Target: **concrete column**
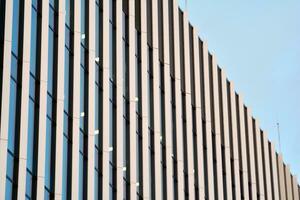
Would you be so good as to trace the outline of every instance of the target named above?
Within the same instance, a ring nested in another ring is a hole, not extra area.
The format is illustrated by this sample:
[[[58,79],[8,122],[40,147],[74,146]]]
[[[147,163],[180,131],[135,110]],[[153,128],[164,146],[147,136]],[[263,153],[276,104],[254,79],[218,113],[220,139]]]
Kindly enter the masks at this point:
[[[250,168],[248,169],[248,173],[250,173],[250,179],[249,181],[251,185],[251,191],[248,192],[251,193],[252,199],[255,200],[257,199],[257,192],[256,177],[256,173],[254,152],[253,135],[253,128],[252,117],[250,108],[247,108],[247,114],[246,114],[248,126],[248,135],[245,137],[248,137],[249,153],[248,151],[249,156],[249,160],[250,164],[249,163]]]
[[[205,116],[206,124],[205,122],[206,130],[206,135],[207,155],[207,164],[206,168],[207,168],[208,184],[206,187],[208,187],[208,197],[205,198],[211,199],[215,199],[214,184],[213,162],[212,138],[212,134],[211,132],[212,128],[211,119],[211,108],[210,95],[210,91],[209,70],[209,54],[207,44],[205,41],[203,44],[203,58],[204,78],[205,106]]]
[[[280,198],[279,194],[278,175],[277,167],[276,156],[275,147],[273,143],[270,143],[269,146],[270,152],[270,156],[271,154],[270,160],[272,164],[271,168],[272,173],[271,175],[273,178],[274,197],[274,200],[279,200]]]
[[[216,183],[217,189],[217,196],[216,198],[220,200],[224,199],[223,182],[222,158],[221,149],[221,140],[220,119],[220,114],[219,91],[218,74],[217,58],[214,54],[212,57],[212,83],[214,83],[210,86],[213,88],[213,99],[212,99],[214,107],[214,111],[215,129],[215,142],[216,150],[215,148],[216,154],[216,161],[217,159],[216,168],[217,170],[215,175],[217,175],[217,185]]]
[[[191,85],[190,66],[191,68],[190,59],[190,45],[189,30],[189,26],[188,17],[186,12],[184,12],[183,17],[183,23],[184,45],[184,59],[185,79],[185,83],[186,111],[186,129],[187,145],[186,143],[187,149],[187,162],[188,170],[187,168],[188,178],[188,185],[189,187],[187,192],[189,193],[189,198],[194,200],[195,196],[194,183],[194,167],[193,146],[193,142],[192,121],[192,113],[191,92]]]
[[[88,184],[87,191],[87,199],[94,199],[94,191],[99,189],[94,187],[95,179],[95,20],[96,22],[95,15],[95,0],[89,0],[88,5],[88,43],[88,95],[88,150],[87,183]]]
[[[243,194],[245,199],[249,199],[248,175],[248,171],[247,167],[248,167],[246,142],[245,129],[245,120],[243,99],[241,95],[239,95],[239,100],[238,104],[239,108],[239,112],[240,130],[240,140],[239,142],[241,146],[241,152],[240,152],[242,160],[241,159],[242,166],[240,166],[242,170],[243,182],[243,188],[242,186]]]
[[[22,70],[21,79],[22,81],[20,111],[20,125],[19,134],[19,142],[18,175],[18,184],[17,193],[18,199],[22,199],[25,197],[26,187],[26,173],[27,155],[27,151],[28,119],[28,115],[29,93],[29,88],[30,66],[30,51],[29,51],[31,43],[30,44],[31,28],[31,10],[32,6],[31,4],[31,0],[25,0],[24,3],[24,16],[22,20],[24,25],[22,43],[23,51],[23,55],[21,55],[22,59]]]
[[[1,105],[0,130],[0,161],[1,165],[0,170],[0,199],[5,199],[6,174],[7,160],[7,155],[8,135],[9,113],[10,91],[10,82],[11,60],[11,56],[12,34],[12,29],[13,1],[6,1],[5,8],[5,22],[4,39],[3,56],[2,87],[1,91],[2,91],[1,95],[2,99]]]
[[[255,128],[254,132],[253,132],[256,145],[255,147],[256,147],[257,163],[257,181],[256,181],[258,185],[258,189],[259,199],[265,199],[263,174],[262,157],[261,142],[260,131],[259,124],[258,120],[255,120]]]
[[[136,72],[135,63],[135,48],[136,44],[135,39],[135,0],[129,0],[129,67],[129,77],[130,99],[130,125],[130,132],[129,136],[130,140],[130,175],[130,199],[136,199],[137,193],[136,195],[137,190],[136,181],[136,113],[136,100],[135,102],[136,94],[136,80],[135,76]]]
[[[147,33],[147,1],[140,1],[141,7],[141,63],[141,69],[142,91],[142,131],[143,135],[142,144],[142,158],[143,166],[142,164],[143,170],[142,168],[143,176],[143,198],[145,199],[149,199],[149,143],[149,132],[148,128],[149,122],[148,106],[149,102],[149,98],[148,85],[146,80],[148,80],[148,56]]]
[[[233,83],[231,81],[230,86],[231,111],[232,131],[233,154],[234,164],[234,177],[235,189],[234,187],[235,193],[235,198],[241,198],[240,183],[240,174],[239,169],[240,171],[239,160],[238,139],[237,130],[236,104],[236,100],[235,96],[234,87]]]
[[[198,34],[195,28],[193,30],[193,38],[194,44],[193,42],[194,50],[194,65],[195,95],[196,118],[197,142],[197,156],[198,164],[197,162],[198,170],[198,178],[199,198],[204,200],[205,196],[204,183],[204,169],[203,162],[204,164],[203,155],[203,141],[202,116],[201,97],[201,88],[200,73],[199,52],[199,41]]]
[[[226,181],[226,186],[227,191],[226,192],[227,196],[225,197],[224,195],[224,198],[230,199],[234,198],[232,196],[232,181],[235,181],[230,177],[232,177],[231,172],[231,162],[230,158],[231,154],[230,149],[230,140],[229,131],[228,106],[227,86],[226,74],[224,70],[221,70],[221,84],[222,90],[221,88],[222,96],[223,118],[224,132],[223,131],[224,136],[225,156],[225,161]]]
[[[173,188],[174,190],[174,183],[172,175],[173,175],[172,146],[172,116],[171,91],[171,87],[170,64],[170,54],[169,49],[170,51],[169,36],[169,8],[168,1],[163,1],[163,9],[162,7],[163,13],[163,19],[161,19],[163,23],[163,34],[162,36],[164,45],[162,46],[164,47],[163,51],[164,59],[163,57],[164,63],[164,76],[165,86],[164,84],[165,92],[165,136],[164,140],[165,140],[166,168],[166,180],[167,184],[166,187],[167,191],[162,191],[167,193],[167,199],[172,200],[170,199],[174,199],[173,195],[174,193]]]
[[[179,25],[178,6],[177,1],[173,1],[173,9],[172,7],[173,13],[174,29],[173,33],[174,39],[174,57],[175,79],[175,92],[176,98],[175,96],[176,102],[176,137],[177,145],[176,143],[177,151],[177,170],[176,174],[178,175],[178,199],[184,199],[184,184],[183,163],[183,148],[182,143],[183,139],[182,126],[182,118],[181,120],[182,112],[182,107],[181,90],[180,61],[179,40]]]
[[[78,199],[79,183],[79,138],[80,108],[80,71],[80,43],[81,39],[80,20],[80,1],[74,1],[74,36],[73,63],[73,81],[72,85],[73,89],[73,98],[72,111],[73,109],[72,117],[73,121],[72,122],[72,169],[71,198],[74,199]]]

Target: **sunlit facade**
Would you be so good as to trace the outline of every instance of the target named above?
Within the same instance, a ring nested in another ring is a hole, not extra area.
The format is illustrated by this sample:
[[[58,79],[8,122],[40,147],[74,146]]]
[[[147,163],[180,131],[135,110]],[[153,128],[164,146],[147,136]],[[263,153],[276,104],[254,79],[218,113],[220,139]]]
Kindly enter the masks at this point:
[[[179,9],[177,0],[0,0],[0,187],[0,199],[80,199],[179,199],[276,199],[299,200],[300,190],[296,176],[291,174],[289,165],[285,164],[281,154],[277,153],[266,132],[260,129],[258,121],[252,117],[250,108],[244,105],[242,96],[235,92],[233,83],[227,79],[224,70],[219,67],[215,56],[208,51],[207,44],[199,38],[196,29],[189,23],[187,13]]]

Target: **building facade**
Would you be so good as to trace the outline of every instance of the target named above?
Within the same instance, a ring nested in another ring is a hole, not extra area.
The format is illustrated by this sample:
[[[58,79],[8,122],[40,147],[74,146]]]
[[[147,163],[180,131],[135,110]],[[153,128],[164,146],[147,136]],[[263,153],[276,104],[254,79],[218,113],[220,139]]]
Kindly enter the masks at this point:
[[[189,23],[187,13],[180,10],[177,0],[0,0],[0,191],[0,199],[180,199],[266,199],[299,200],[300,190],[296,177],[291,174],[289,166],[283,162],[282,156],[268,139],[267,132],[260,129],[258,120],[252,117],[250,108],[244,105],[242,96],[235,92],[233,82],[227,79],[224,70],[219,67],[215,56],[208,51],[207,43],[199,38],[196,29]]]

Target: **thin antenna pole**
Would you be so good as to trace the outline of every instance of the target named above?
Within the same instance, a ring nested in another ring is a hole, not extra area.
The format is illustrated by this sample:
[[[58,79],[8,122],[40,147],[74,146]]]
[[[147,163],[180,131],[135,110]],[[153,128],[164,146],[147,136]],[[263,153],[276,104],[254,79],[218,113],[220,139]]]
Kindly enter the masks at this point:
[[[280,154],[281,152],[281,142],[280,133],[280,129],[279,122],[277,122],[277,128],[278,136],[279,150]]]

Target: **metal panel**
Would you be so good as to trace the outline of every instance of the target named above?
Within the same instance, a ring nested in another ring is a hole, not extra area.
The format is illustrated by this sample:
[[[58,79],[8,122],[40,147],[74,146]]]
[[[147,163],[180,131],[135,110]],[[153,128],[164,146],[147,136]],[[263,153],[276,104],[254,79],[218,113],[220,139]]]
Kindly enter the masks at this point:
[[[30,47],[31,20],[31,0],[25,0],[24,3],[24,15],[23,22],[24,26],[22,42],[23,53],[22,58],[22,72],[21,77],[22,83],[21,100],[20,107],[21,105],[20,114],[20,129],[16,131],[19,132],[19,141],[18,174],[18,184],[17,195],[19,200],[25,197],[26,185],[26,174],[27,152],[27,146],[28,124],[28,119],[29,87],[30,65],[30,51],[26,51],[31,48]]]
[[[217,59],[215,55],[213,55],[212,58],[212,81],[213,85],[210,87],[213,87],[213,98],[214,104],[213,102],[214,107],[215,133],[215,142],[216,150],[215,148],[216,154],[216,167],[217,183],[215,184],[217,193],[217,197],[216,198],[220,200],[224,199],[223,186],[223,178],[221,150],[221,139],[220,122],[220,118],[219,95],[218,74]]]
[[[239,169],[240,171],[239,160],[238,141],[237,129],[236,106],[236,101],[233,83],[231,81],[230,86],[230,91],[231,107],[232,133],[233,152],[234,166],[234,174],[235,192],[236,198],[241,198],[240,183],[240,176]]]
[[[174,42],[174,58],[175,80],[175,90],[176,98],[175,96],[176,102],[176,137],[177,145],[176,143],[177,151],[176,149],[177,155],[177,171],[176,173],[178,177],[178,199],[184,199],[184,184],[183,163],[183,152],[182,139],[183,141],[182,134],[182,118],[181,120],[182,113],[182,109],[181,88],[180,63],[179,39],[179,23],[178,8],[177,1],[173,1],[173,8],[170,8],[173,10],[174,32],[173,30]]]
[[[251,112],[250,108],[247,108],[247,116],[248,130],[248,134],[249,150],[248,155],[249,153],[249,158],[248,162],[250,162],[250,168],[248,169],[248,173],[250,173],[250,179],[249,181],[251,185],[251,191],[248,191],[252,193],[251,194],[253,200],[257,199],[257,194],[256,175],[255,160],[254,153],[253,134],[253,126],[252,121]]]
[[[288,165],[286,165],[285,168],[285,178],[286,194],[287,194],[286,198],[287,200],[291,200],[293,199],[291,180],[290,170],[290,166]]]
[[[262,159],[263,159],[265,164],[264,171],[266,179],[266,185],[265,198],[268,199],[272,198],[271,180],[270,173],[269,155],[268,141],[267,137],[267,132],[263,132],[262,137],[263,148],[264,156]]]
[[[294,200],[299,200],[298,185],[297,180],[297,176],[292,176],[292,180],[293,194]]]
[[[205,104],[206,102],[205,109],[205,114],[206,124],[205,122],[206,130],[206,135],[207,155],[207,164],[206,169],[207,167],[208,185],[205,187],[208,187],[208,197],[205,197],[211,199],[215,199],[214,188],[214,183],[213,162],[213,157],[211,129],[212,129],[211,118],[210,92],[209,69],[209,56],[207,44],[205,41],[203,44],[203,56],[204,78]]]
[[[44,0],[42,4],[41,12],[43,17],[41,19],[41,47],[40,52],[41,58],[40,63],[40,84],[39,89],[40,93],[39,94],[40,98],[39,107],[39,122],[38,129],[40,133],[46,133],[46,126],[47,104],[47,94],[48,60],[48,35],[49,29],[48,25],[49,15],[49,4],[48,0]],[[45,160],[46,142],[46,138],[45,134],[39,134],[38,141],[38,148],[37,167],[37,199],[44,199],[44,195],[45,191],[44,187],[45,183]]]
[[[153,86],[154,110],[154,141],[155,163],[155,182],[156,180],[155,189],[155,199],[161,199],[162,197],[161,185],[162,183],[161,160],[161,147],[160,142],[161,130],[160,132],[161,124],[161,116],[160,105],[160,93],[159,76],[160,68],[158,46],[158,41],[159,37],[158,32],[158,5],[157,0],[153,0],[152,3],[152,19],[153,35],[152,33],[153,39]]]
[[[88,7],[88,64],[88,72],[89,70],[88,77],[88,150],[87,177],[87,199],[94,199],[94,191],[96,189],[94,185],[95,181],[95,144],[95,88],[95,0],[89,0]]]
[[[255,121],[255,129],[253,133],[255,138],[256,145],[257,159],[257,169],[255,170],[259,171],[257,173],[258,176],[255,178],[257,178],[258,190],[258,198],[261,199],[265,199],[264,192],[264,186],[263,173],[262,158],[261,141],[261,136],[259,127],[259,123],[256,119]]]
[[[164,59],[163,57],[164,63],[164,80],[165,86],[164,84],[165,92],[165,139],[165,145],[166,151],[165,149],[166,159],[166,183],[167,183],[166,187],[167,191],[162,191],[167,193],[167,199],[174,199],[173,194],[174,184],[172,176],[173,172],[172,151],[172,119],[171,88],[170,67],[170,63],[169,40],[169,12],[168,1],[163,1],[162,6],[163,4],[163,17],[162,21],[163,25],[163,35],[161,35],[163,42],[163,47],[164,47],[163,51]]]
[[[80,17],[80,1],[74,1],[74,36],[73,43],[74,41],[73,58],[73,76],[72,74],[73,79],[72,88],[73,93],[72,116],[72,168],[71,199],[78,199],[79,183],[79,130],[80,112],[79,108],[80,102],[80,82],[77,80],[80,80],[80,41],[81,37],[80,22],[81,18]]]
[[[136,195],[137,190],[136,181],[136,114],[135,116],[136,110],[136,103],[135,99],[136,95],[136,79],[135,77],[136,71],[135,67],[129,67],[129,77],[130,99],[130,114],[130,128],[130,163],[130,199],[136,199],[137,193]],[[136,47],[135,38],[135,0],[129,0],[129,66],[134,66],[135,64],[135,45]]]
[[[225,155],[225,159],[226,183],[227,188],[226,186],[227,191],[226,192],[227,196],[223,198],[232,199],[232,188],[231,190],[232,185],[232,181],[235,181],[230,177],[232,177],[231,173],[230,146],[229,126],[228,111],[228,103],[227,88],[226,75],[224,70],[221,70],[221,76],[222,96],[222,102],[223,112],[224,136]]]
[[[188,170],[187,168],[188,178],[188,185],[189,186],[188,191],[190,200],[195,198],[194,183],[194,165],[193,148],[192,115],[191,93],[190,69],[190,45],[189,30],[189,26],[188,17],[186,12],[184,12],[183,17],[183,23],[184,45],[184,57],[185,81],[185,85],[186,111],[186,133],[187,141],[186,139],[187,145],[186,143],[187,149],[187,162]]]
[[[276,156],[275,147],[273,143],[270,143],[270,155],[271,155],[270,159],[272,172],[271,176],[273,177],[273,181],[274,195],[274,200],[279,200],[280,198],[279,194],[278,175],[277,167]]]
[[[242,95],[239,95],[239,100],[238,104],[239,108],[239,112],[240,130],[240,140],[239,142],[241,146],[241,152],[240,152],[242,160],[242,166],[240,166],[242,170],[243,182],[243,187],[242,187],[244,198],[247,199],[249,198],[248,178],[247,161],[246,141],[245,130],[244,107]]]
[[[2,81],[2,89],[1,87],[2,94],[0,94],[2,98],[1,106],[0,123],[0,162],[2,166],[0,168],[0,199],[5,199],[6,172],[7,162],[7,156],[8,134],[9,113],[10,91],[10,86],[11,56],[12,34],[12,29],[13,1],[6,1],[5,10],[5,25],[4,36],[3,59],[3,67],[2,76],[3,74]]]
[[[284,169],[283,163],[282,156],[281,154],[278,154],[277,158],[278,174],[279,187],[280,199],[286,199],[286,190],[285,186]]]
[[[63,137],[63,132],[64,98],[64,68],[65,60],[64,62],[65,40],[65,6],[64,1],[59,1],[58,4],[58,43],[57,48],[58,46],[57,53],[57,78],[56,109],[56,118],[55,135],[56,133],[55,142],[55,178],[54,199],[61,199],[62,193],[62,165]]]
[[[116,3],[116,86],[117,92],[116,90],[117,95],[116,104],[117,104],[116,111],[116,138],[116,179],[117,199],[123,199],[123,133],[123,119],[123,77],[123,51],[122,47],[123,43],[122,32],[123,31],[122,24],[122,0],[118,0]]]
[[[142,131],[143,135],[142,144],[142,163],[143,170],[142,168],[143,174],[143,198],[145,199],[149,199],[149,152],[148,148],[149,144],[149,138],[148,136],[149,132],[148,127],[149,121],[148,106],[149,102],[148,87],[147,83],[148,75],[147,67],[148,65],[148,56],[147,33],[147,2],[145,1],[140,1],[141,7],[141,62],[141,80],[143,80],[142,85],[142,100],[141,98],[142,104]]]
[[[200,199],[204,199],[205,197],[204,183],[204,179],[203,154],[203,141],[202,120],[202,115],[201,98],[201,94],[200,90],[201,86],[200,75],[199,51],[199,43],[198,34],[195,28],[193,29],[194,53],[194,73],[195,79],[194,77],[195,83],[195,98],[196,116],[197,144],[197,156],[198,164],[197,162],[198,170],[198,179],[199,197]]]

